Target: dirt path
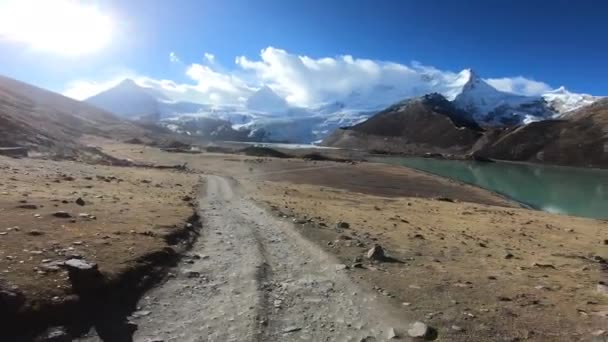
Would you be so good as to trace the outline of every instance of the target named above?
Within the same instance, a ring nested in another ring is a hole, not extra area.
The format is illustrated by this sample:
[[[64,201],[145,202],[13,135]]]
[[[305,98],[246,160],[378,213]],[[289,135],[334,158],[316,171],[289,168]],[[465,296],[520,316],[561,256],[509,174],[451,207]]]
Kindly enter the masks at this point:
[[[152,291],[141,301],[135,320],[139,327],[134,336],[134,341],[360,341],[370,336],[379,341],[386,340],[390,328],[405,332],[409,323],[399,319],[399,313],[375,293],[366,293],[353,284],[338,261],[298,234],[290,222],[278,220],[238,194],[227,179],[215,176],[207,176],[207,194],[201,198],[201,209],[204,220],[203,234],[192,250],[192,256],[176,270],[176,276]]]

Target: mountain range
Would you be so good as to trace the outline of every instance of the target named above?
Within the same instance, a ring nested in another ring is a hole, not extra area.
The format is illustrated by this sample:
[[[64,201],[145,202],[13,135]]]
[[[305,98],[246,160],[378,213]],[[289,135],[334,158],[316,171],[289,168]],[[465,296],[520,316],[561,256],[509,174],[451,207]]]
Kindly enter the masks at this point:
[[[497,90],[470,69],[459,72],[455,80],[447,81],[431,75],[423,75],[422,85],[406,94],[392,86],[376,86],[365,92],[353,92],[343,98],[306,108],[292,106],[269,86],[262,86],[239,105],[220,105],[175,101],[159,90],[138,85],[135,81],[128,79],[114,87],[85,100],[89,103],[128,119],[145,119],[155,121],[177,132],[195,135],[202,131],[209,132],[203,125],[210,118],[228,122],[242,139],[302,143],[319,142],[340,127],[351,126],[363,121],[385,108],[406,99],[433,93],[440,93],[457,108],[470,114],[472,119],[483,127],[510,127],[543,120],[559,118],[574,110],[594,102],[599,98],[590,95],[572,93],[563,88],[537,96],[524,96]]]
[[[470,70],[463,70],[455,82],[443,85],[430,77],[427,82],[442,91],[396,101],[382,110],[382,103],[400,95],[396,89],[375,87],[366,93],[353,93],[343,99],[309,108],[292,106],[269,87],[262,87],[240,105],[222,106],[174,101],[158,90],[141,86],[130,79],[83,102],[73,100],[55,93],[5,77],[0,77],[0,146],[24,146],[40,153],[75,159],[104,158],[80,141],[83,136],[94,135],[122,140],[133,138],[157,141],[161,137],[172,139],[179,134],[189,136],[191,141],[220,140],[307,142],[322,141],[325,145],[405,154],[442,153],[581,166],[608,167],[608,99],[569,92],[563,88],[536,97],[524,96],[498,91]],[[382,91],[386,93],[365,103],[367,97]]]

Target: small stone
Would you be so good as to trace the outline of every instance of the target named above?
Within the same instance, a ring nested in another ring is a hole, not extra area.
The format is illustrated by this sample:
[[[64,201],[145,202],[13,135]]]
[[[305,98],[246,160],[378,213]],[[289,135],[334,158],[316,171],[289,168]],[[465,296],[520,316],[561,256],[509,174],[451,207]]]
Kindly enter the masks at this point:
[[[94,263],[90,263],[82,259],[74,258],[68,260],[63,263],[67,266],[68,270],[83,271],[97,270],[97,265]]]
[[[408,330],[408,335],[415,338],[423,338],[427,337],[430,333],[430,328],[424,323],[418,321],[414,323],[413,323]]]
[[[283,330],[283,333],[290,333],[298,331],[302,330],[301,329],[300,327],[292,326],[290,327],[288,327]]]
[[[366,255],[368,259],[374,260],[381,261],[385,259],[385,254],[383,249],[380,245],[376,245],[369,250],[368,251]]]
[[[389,328],[387,332],[387,338],[390,339],[397,339],[399,337],[394,328]]]
[[[343,221],[339,221],[336,226],[341,229],[346,229],[350,228],[350,224],[347,222]]]
[[[26,234],[32,236],[40,236],[44,234],[44,233],[38,230],[31,230],[26,233]]]
[[[593,332],[592,331],[591,335],[597,337],[605,336],[608,335],[606,331],[604,330],[597,330]]]
[[[608,295],[608,285],[602,282],[599,282],[596,288],[597,292],[599,292],[601,294]]]
[[[55,327],[47,330],[46,332],[34,340],[37,342],[71,342],[72,340],[71,336],[67,333],[65,329],[61,327]]]
[[[75,203],[80,206],[84,206],[86,204],[84,200],[83,199],[79,197],[80,198],[76,199]]]
[[[348,269],[348,266],[344,264],[337,264],[336,263],[335,268],[337,271]]]
[[[17,208],[24,209],[38,209],[38,206],[34,204],[21,204],[17,206]]]
[[[52,214],[54,217],[61,218],[69,218],[73,217],[67,212],[63,211],[58,211]]]
[[[189,278],[199,278],[201,274],[200,273],[200,272],[189,270],[190,271],[185,271],[184,274]]]
[[[132,313],[134,314],[130,315],[134,318],[144,317],[150,315],[151,313],[151,311],[143,310],[139,310]]]
[[[511,253],[508,253],[505,255],[505,259],[511,259],[515,256]]]
[[[463,328],[457,325],[452,325],[451,328],[452,330],[457,331],[459,332],[464,330]]]
[[[556,269],[556,267],[552,264],[545,264],[536,262],[532,264],[533,267],[544,268],[549,268]]]

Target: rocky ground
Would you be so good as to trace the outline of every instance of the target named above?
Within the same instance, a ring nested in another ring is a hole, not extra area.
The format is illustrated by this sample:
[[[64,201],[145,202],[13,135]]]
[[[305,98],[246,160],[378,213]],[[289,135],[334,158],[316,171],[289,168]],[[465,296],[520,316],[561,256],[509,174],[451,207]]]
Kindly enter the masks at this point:
[[[51,317],[59,320],[78,304],[68,273],[66,260],[77,259],[89,263],[96,263],[107,282],[118,281],[126,273],[137,269],[146,257],[165,250],[170,242],[170,237],[181,232],[190,224],[186,221],[195,214],[190,202],[199,176],[180,171],[145,168],[110,167],[68,162],[0,157],[0,270],[2,307],[0,314],[5,322],[10,322],[18,310],[21,319],[42,320]]]
[[[99,269],[110,268],[120,260],[132,260],[135,254],[114,251],[115,259],[99,259],[105,246],[91,241],[108,240],[116,246],[128,241],[135,252],[163,246],[164,240],[158,240],[134,228],[117,241],[102,238],[124,219],[134,227],[142,223],[167,225],[164,220],[183,220],[190,209],[182,199],[202,176],[199,205],[204,227],[201,236],[181,263],[162,284],[145,295],[130,319],[140,327],[134,334],[136,341],[317,340],[386,340],[397,335],[407,339],[414,335],[448,341],[526,340],[545,341],[602,340],[608,320],[608,298],[606,294],[607,222],[549,214],[526,209],[486,191],[400,167],[371,164],[270,158],[216,153],[187,154],[163,152],[155,148],[97,140],[89,142],[115,157],[145,163],[172,165],[186,163],[193,175],[153,169],[76,166],[74,180],[57,183],[67,187],[57,202],[40,202],[42,209],[21,209],[26,217],[65,225],[66,229],[92,221],[99,230],[75,230],[79,236],[59,230],[56,239],[65,236],[66,248],[96,250]],[[1,179],[11,201],[3,205],[2,215],[15,212],[18,203],[21,187],[5,187],[9,182],[29,187],[32,194],[61,176],[44,161],[10,160],[9,168],[18,168],[14,181],[7,177]],[[21,241],[37,241],[24,234],[11,253],[22,255],[18,261],[32,260],[29,269],[42,264]],[[107,211],[77,206],[77,196],[92,204],[96,188],[108,201]],[[46,170],[49,176],[20,181],[27,162]],[[50,215],[61,210],[71,213],[82,212],[96,217],[57,218]],[[96,184],[95,172],[122,179]],[[110,340],[92,330],[85,341]],[[30,283],[47,276],[33,271],[26,276]],[[133,199],[106,191],[123,191],[126,186]],[[9,270],[7,278],[17,281],[21,276]],[[54,284],[41,284],[46,290]],[[40,210],[41,220],[34,216]]]

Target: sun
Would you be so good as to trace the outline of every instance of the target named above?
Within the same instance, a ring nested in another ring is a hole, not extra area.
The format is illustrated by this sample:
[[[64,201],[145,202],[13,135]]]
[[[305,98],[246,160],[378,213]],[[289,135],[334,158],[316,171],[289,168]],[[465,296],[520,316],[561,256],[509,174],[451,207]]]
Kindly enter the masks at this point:
[[[0,4],[0,41],[7,40],[21,42],[29,45],[34,49],[67,56],[80,56],[97,52],[109,44],[111,40],[113,23],[110,17],[95,7],[82,1],[64,0],[2,0]]]

